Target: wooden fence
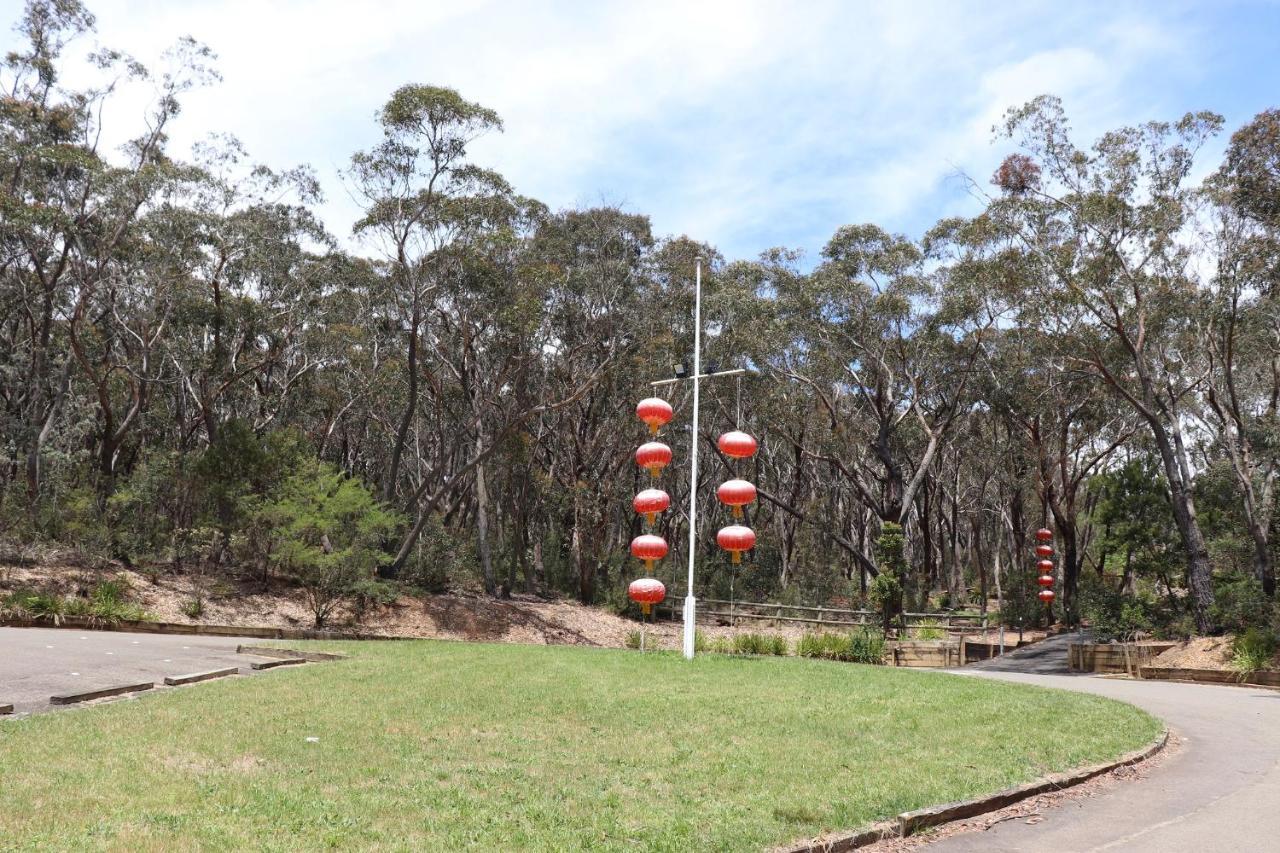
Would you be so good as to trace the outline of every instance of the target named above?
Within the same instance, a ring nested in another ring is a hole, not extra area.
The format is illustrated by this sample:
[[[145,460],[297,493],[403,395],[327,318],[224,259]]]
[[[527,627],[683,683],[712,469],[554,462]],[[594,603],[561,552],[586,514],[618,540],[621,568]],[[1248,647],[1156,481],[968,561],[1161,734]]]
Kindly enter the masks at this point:
[[[727,619],[730,624],[738,624],[740,619],[749,622],[791,623],[813,626],[817,628],[844,628],[860,626],[879,626],[881,617],[878,611],[756,602],[734,601],[703,598],[698,601],[697,618]],[[908,628],[935,626],[954,632],[986,628],[987,618],[980,613],[966,612],[913,613],[908,612],[893,620],[894,625],[905,623]],[[656,609],[659,617],[664,614],[674,621],[683,618],[683,597],[672,595]]]

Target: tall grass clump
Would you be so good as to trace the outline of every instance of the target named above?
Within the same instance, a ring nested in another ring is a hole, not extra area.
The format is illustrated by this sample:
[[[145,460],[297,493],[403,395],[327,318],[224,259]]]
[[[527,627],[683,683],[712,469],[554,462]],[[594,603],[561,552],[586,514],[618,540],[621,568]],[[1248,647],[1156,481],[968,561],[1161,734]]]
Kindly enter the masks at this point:
[[[883,663],[884,637],[877,633],[864,628],[848,634],[826,633],[810,633],[803,636],[797,644],[797,655],[804,657],[870,664],[879,664]]]

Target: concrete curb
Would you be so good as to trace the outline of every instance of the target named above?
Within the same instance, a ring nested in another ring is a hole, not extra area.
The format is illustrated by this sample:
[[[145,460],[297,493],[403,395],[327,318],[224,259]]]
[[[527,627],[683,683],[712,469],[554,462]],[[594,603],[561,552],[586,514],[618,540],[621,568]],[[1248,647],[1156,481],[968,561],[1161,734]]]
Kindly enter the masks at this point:
[[[153,682],[140,683],[120,685],[77,693],[53,695],[49,700],[51,705],[67,705],[107,697],[150,690],[155,686]]]
[[[1127,754],[1112,762],[1055,774],[983,797],[939,805],[900,814],[896,821],[881,822],[857,831],[812,839],[775,849],[775,853],[834,853],[856,849],[889,838],[906,837],[920,830],[998,810],[1030,797],[1075,786],[1121,767],[1137,764],[1153,756],[1167,745],[1169,734],[1166,729],[1155,741],[1143,748]]]
[[[305,664],[309,662],[304,659],[296,658],[281,658],[276,660],[252,662],[251,669],[257,671],[265,670],[284,666]]]
[[[330,661],[347,659],[347,655],[335,653],[303,651],[299,650],[252,645],[238,645],[236,653],[249,654],[268,657],[295,659],[316,662]]]
[[[177,676],[166,676],[162,682],[167,686],[178,686],[195,683],[235,675],[240,671],[238,667],[220,669]]]

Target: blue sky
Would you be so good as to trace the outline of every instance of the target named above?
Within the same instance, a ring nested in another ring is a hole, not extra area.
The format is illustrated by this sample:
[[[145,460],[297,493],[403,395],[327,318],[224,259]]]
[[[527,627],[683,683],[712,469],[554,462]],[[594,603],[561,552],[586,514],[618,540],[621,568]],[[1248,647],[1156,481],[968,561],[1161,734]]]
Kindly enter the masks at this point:
[[[1265,108],[1280,106],[1280,2],[877,3],[837,2],[437,2],[318,0],[88,0],[99,21],[97,40],[153,63],[176,36],[191,34],[217,51],[223,83],[190,95],[173,137],[180,152],[213,129],[238,135],[255,158],[274,166],[312,163],[326,188],[325,221],[333,232],[346,236],[357,211],[338,177],[351,152],[376,140],[373,113],[395,87],[409,81],[451,86],[502,114],[507,130],[474,146],[474,160],[500,170],[519,190],[556,208],[607,202],[650,215],[659,235],[686,233],[713,243],[729,258],[753,257],[773,245],[803,249],[811,263],[838,226],[867,220],[916,236],[940,217],[974,209],[958,171],[986,180],[1006,148],[992,144],[990,129],[1006,108],[1045,92],[1060,94],[1081,140],[1115,126],[1206,108],[1221,112],[1232,129]],[[129,128],[147,93],[128,92],[108,116],[109,128]],[[6,22],[17,20],[21,3],[0,0]]]

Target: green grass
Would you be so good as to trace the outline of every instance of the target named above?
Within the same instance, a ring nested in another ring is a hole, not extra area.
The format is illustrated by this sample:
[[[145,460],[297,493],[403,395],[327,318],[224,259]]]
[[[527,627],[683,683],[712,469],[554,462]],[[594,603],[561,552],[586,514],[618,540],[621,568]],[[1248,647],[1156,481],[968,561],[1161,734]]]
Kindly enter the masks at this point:
[[[996,790],[1051,771],[1101,761],[1148,743],[1160,730],[1157,720],[1132,707],[1099,698],[962,677],[799,659],[704,656],[690,664],[673,655],[590,649],[419,642],[313,644],[351,654],[351,659],[157,693],[132,701],[0,722],[0,847],[22,849],[312,849],[328,847],[436,850],[485,849],[752,850],[826,830],[856,827],[906,810]]]

